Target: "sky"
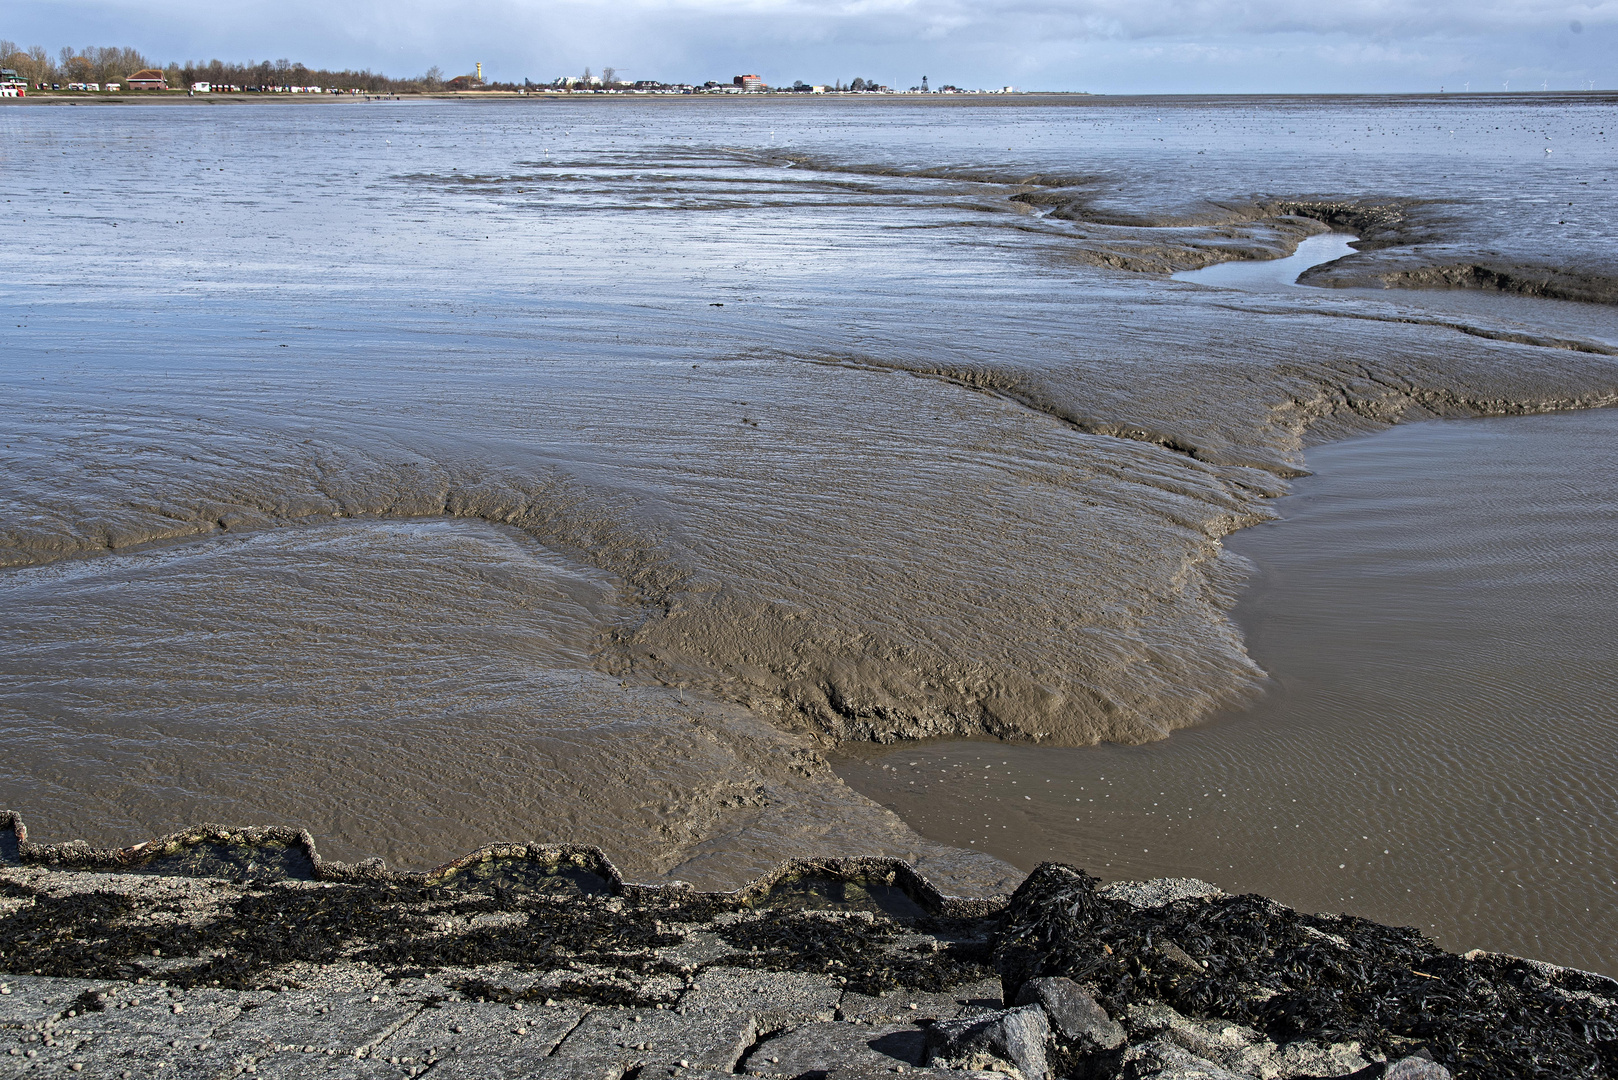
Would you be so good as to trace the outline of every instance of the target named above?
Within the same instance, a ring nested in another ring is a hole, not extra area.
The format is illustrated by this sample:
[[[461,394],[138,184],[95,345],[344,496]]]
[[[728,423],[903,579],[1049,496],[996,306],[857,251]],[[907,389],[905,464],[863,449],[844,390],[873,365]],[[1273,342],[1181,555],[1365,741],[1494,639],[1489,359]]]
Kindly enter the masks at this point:
[[[27,46],[133,45],[156,61],[293,59],[313,67],[368,68],[398,77],[420,74],[433,65],[454,76],[482,61],[486,79],[540,82],[611,66],[619,78],[698,82],[757,72],[773,85],[870,79],[904,90],[928,75],[930,84],[1107,93],[1350,92],[1618,89],[1618,0],[994,0],[418,0],[9,0],[0,18],[0,36]]]

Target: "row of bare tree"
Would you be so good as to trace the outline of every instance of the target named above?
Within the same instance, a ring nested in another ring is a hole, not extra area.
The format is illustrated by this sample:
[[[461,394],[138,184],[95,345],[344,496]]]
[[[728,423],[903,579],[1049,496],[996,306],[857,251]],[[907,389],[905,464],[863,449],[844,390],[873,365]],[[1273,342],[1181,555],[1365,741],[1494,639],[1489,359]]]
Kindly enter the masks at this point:
[[[0,67],[13,69],[32,85],[63,85],[82,82],[113,83],[125,81],[132,73],[152,67],[163,71],[169,88],[184,89],[197,82],[252,87],[315,85],[384,93],[440,90],[445,79],[436,67],[421,77],[396,79],[368,71],[313,69],[286,59],[242,64],[219,61],[155,64],[136,49],[114,47],[62,48],[54,58],[40,45],[25,49],[13,42],[0,39]]]
[[[13,42],[0,40],[0,67],[12,68],[32,84],[51,83],[118,81],[133,72],[152,66],[146,57],[134,48],[92,47],[77,51],[69,47],[63,47],[54,58],[42,47],[37,45],[25,50]]]

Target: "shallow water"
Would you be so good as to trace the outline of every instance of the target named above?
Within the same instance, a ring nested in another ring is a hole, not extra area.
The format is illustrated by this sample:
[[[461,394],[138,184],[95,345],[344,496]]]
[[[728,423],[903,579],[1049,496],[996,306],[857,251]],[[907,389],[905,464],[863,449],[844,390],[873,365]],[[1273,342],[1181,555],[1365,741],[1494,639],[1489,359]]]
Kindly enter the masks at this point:
[[[1071,749],[935,743],[849,760],[840,774],[935,839],[976,846],[1028,868],[1042,859],[1069,861],[1111,878],[1182,874],[1276,897],[1307,910],[1347,911],[1426,930],[1454,950],[1483,947],[1618,972],[1618,847],[1618,649],[1618,576],[1610,546],[1618,520],[1618,410],[1579,414],[1418,424],[1314,449],[1308,459],[1315,472],[1278,504],[1282,520],[1232,535],[1226,545],[1255,561],[1258,570],[1236,610],[1252,653],[1271,675],[1262,700],[1150,746]]]
[[[1302,239],[1293,254],[1277,259],[1265,261],[1243,260],[1219,263],[1196,270],[1181,271],[1171,275],[1173,279],[1226,288],[1266,291],[1299,286],[1299,276],[1309,269],[1345,257],[1353,252],[1352,244],[1358,237],[1339,233],[1324,233]]]
[[[0,280],[0,558],[5,626],[20,646],[0,677],[0,802],[23,810],[37,838],[127,842],[207,818],[309,826],[330,854],[431,866],[493,839],[598,842],[631,873],[734,885],[788,855],[890,853],[916,858],[965,889],[1004,880],[1008,867],[931,844],[841,783],[817,757],[830,741],[992,735],[1062,744],[1150,742],[1247,697],[1263,677],[1229,617],[1242,577],[1220,538],[1267,518],[1310,444],[1404,419],[1609,403],[1618,396],[1608,309],[1589,304],[1456,305],[1392,289],[1204,289],[1168,275],[1224,259],[1279,259],[1349,202],[1374,208],[1382,257],[1494,259],[1617,281],[1609,101],[1548,97],[1524,104],[1232,99],[935,107],[924,103],[517,102],[0,109],[0,153],[11,178],[0,249],[18,271]],[[1381,266],[1363,249],[1335,266]]]

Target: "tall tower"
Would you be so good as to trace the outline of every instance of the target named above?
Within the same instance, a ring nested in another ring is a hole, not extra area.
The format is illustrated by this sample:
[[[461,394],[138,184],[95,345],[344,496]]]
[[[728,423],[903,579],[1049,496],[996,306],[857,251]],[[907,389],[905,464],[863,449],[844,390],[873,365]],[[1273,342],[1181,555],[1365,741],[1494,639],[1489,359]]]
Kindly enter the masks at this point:
[[[928,85],[928,78],[925,74],[922,78],[921,89],[923,93],[929,92]]]
[[[477,62],[475,66],[476,68],[476,77],[479,82],[481,82],[483,78],[482,73],[482,67],[481,62]]]

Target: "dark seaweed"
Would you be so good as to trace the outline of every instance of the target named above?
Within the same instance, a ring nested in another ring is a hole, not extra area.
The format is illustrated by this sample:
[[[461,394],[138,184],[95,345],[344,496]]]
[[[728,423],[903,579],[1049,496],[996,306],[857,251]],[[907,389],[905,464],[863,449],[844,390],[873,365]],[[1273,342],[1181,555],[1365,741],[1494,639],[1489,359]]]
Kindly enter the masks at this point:
[[[101,1012],[105,1010],[105,994],[101,992],[92,990],[85,990],[72,1002],[72,1009],[81,1014],[92,1012]]]
[[[1383,926],[1363,919],[1303,915],[1256,895],[1185,901],[1146,911],[1098,895],[1095,878],[1073,868],[1047,863],[1039,867],[1016,892],[997,932],[996,961],[1009,994],[1036,975],[1065,975],[1091,985],[1107,1011],[1118,1016],[1134,1003],[1163,1002],[1191,1017],[1229,1019],[1256,1027],[1275,1040],[1357,1041],[1394,1058],[1425,1047],[1458,1077],[1518,1080],[1530,1078],[1612,1077],[1618,1017],[1604,1004],[1556,992],[1540,968],[1509,957],[1469,960],[1443,951],[1416,930]]]
[[[719,930],[719,936],[735,949],[746,950],[723,957],[716,965],[820,973],[844,979],[846,988],[872,996],[895,988],[939,992],[961,984],[994,975],[986,946],[952,942],[918,955],[906,955],[889,948],[902,927],[891,920],[826,918],[804,913],[770,911],[757,919],[734,924]]]

